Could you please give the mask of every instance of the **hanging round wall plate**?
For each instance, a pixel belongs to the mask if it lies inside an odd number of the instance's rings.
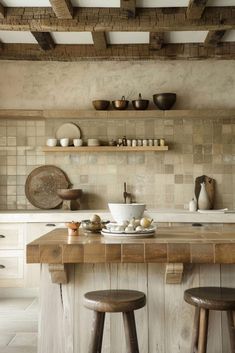
[[[73,139],[77,139],[81,138],[81,133],[80,129],[76,124],[72,123],[66,123],[59,126],[59,127],[56,131],[56,138],[59,140],[63,138],[69,138],[69,144],[72,145],[73,143]]]
[[[66,189],[70,187],[70,183],[66,175],[60,168],[50,165],[46,165],[37,168],[32,171],[28,176],[26,180],[25,187],[25,193],[27,198],[32,205],[38,208],[43,209],[52,209],[58,207],[62,202],[61,198],[58,196],[57,191],[59,189]]]

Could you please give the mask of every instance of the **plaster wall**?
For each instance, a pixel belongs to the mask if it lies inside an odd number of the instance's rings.
[[[46,138],[54,135],[57,127],[66,120],[28,121],[18,121],[0,120],[0,205],[1,209],[31,208],[24,195],[24,184],[27,174],[36,167],[43,164],[54,164],[66,171],[74,187],[81,187],[85,192],[82,208],[106,208],[107,200],[121,201],[123,182],[127,181],[129,189],[135,196],[136,201],[145,201],[148,207],[161,208],[166,207],[183,208],[193,196],[194,182],[195,177],[205,174],[215,178],[217,183],[217,195],[216,206],[235,208],[234,178],[235,158],[235,119],[217,120],[212,119],[202,120],[199,114],[198,119],[174,119],[113,120],[108,122],[100,119],[89,121],[84,119],[72,120],[80,126],[84,138],[97,137],[105,141],[125,135],[130,138],[154,138],[165,137],[171,148],[167,153],[130,153],[58,154],[44,154],[40,147],[45,144]],[[235,61],[226,61],[110,62],[81,62],[77,63],[35,62],[0,62],[0,109],[92,109],[91,103],[92,99],[117,99],[124,95],[130,100],[135,98],[140,91],[143,97],[151,99],[154,93],[173,91],[177,93],[176,109],[198,109],[207,108],[222,109],[235,108]]]

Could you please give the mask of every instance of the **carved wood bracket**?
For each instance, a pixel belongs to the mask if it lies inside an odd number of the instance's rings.
[[[65,264],[49,264],[48,267],[49,267],[49,271],[51,276],[52,283],[63,284],[67,284],[68,282],[68,278],[67,269]]]
[[[182,281],[183,272],[184,268],[184,264],[182,263],[168,263],[170,264],[166,264],[165,275],[165,283],[168,284],[180,284]]]

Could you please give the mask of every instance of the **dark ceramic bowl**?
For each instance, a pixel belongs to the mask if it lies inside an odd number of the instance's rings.
[[[161,110],[170,110],[173,106],[176,100],[176,94],[174,93],[160,93],[162,94],[157,94],[153,95],[153,100],[156,106]]]
[[[57,189],[57,193],[59,197],[63,200],[76,200],[82,196],[82,189]]]
[[[136,99],[138,100],[134,100],[133,99],[132,104],[135,110],[145,110],[147,109],[149,104],[149,100],[143,99]]]
[[[106,100],[95,100],[93,101],[92,102],[92,103],[95,109],[98,110],[107,110],[110,104],[110,101]]]

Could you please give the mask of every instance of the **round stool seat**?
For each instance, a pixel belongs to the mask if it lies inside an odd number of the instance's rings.
[[[84,295],[84,305],[89,309],[100,312],[126,312],[135,310],[144,307],[146,303],[146,298],[145,294],[139,291],[131,290],[101,290],[99,291],[95,291],[89,292]]]
[[[206,309],[212,310],[227,311],[231,311],[235,310],[235,289],[231,288],[219,287],[200,287],[196,288],[187,289],[184,293],[184,298],[187,303]]]

